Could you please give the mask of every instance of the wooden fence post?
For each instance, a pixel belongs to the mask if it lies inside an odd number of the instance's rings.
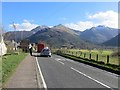
[[[84,59],[86,57],[86,53],[84,53]]]
[[[70,55],[72,55],[72,51],[70,51]]]
[[[76,58],[77,56],[77,50],[76,52]]]
[[[109,64],[109,55],[107,55],[107,64]]]
[[[98,53],[96,56],[96,61],[98,61]]]
[[[91,52],[89,58],[91,61]]]

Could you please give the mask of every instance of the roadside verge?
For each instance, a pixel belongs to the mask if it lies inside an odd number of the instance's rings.
[[[61,54],[56,54],[62,56],[66,58],[72,59],[72,60],[86,64],[90,65],[94,67],[100,68],[100,69],[108,71],[116,74],[120,75],[120,70],[116,70],[112,69],[109,65],[105,65],[100,63],[98,63],[92,60],[83,59],[79,57],[71,56],[73,55]]]

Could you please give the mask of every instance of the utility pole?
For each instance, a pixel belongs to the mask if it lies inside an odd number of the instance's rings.
[[[15,44],[14,42],[15,52],[17,49],[17,45],[16,34],[17,28],[16,30],[16,26],[13,21],[13,26],[15,33]]]

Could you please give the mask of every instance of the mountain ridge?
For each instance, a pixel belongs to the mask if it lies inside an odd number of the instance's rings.
[[[61,45],[63,44],[61,43],[63,43],[70,46],[71,45],[76,46],[80,45],[80,43],[77,42],[82,42],[81,44],[82,44],[86,46],[85,44],[87,41],[87,44],[90,43],[98,44],[99,42],[101,43],[110,39],[114,37],[117,33],[116,34],[117,30],[112,28],[110,28],[102,25],[96,26],[98,27],[93,27],[89,29],[87,29],[84,31],[83,32],[72,29],[61,24],[57,24],[59,25],[54,26],[50,28],[50,27],[44,25],[40,26],[38,26],[30,31],[20,31],[8,32],[4,34],[5,41],[6,40],[15,40],[15,36],[14,36],[16,33],[16,39],[18,42],[22,39],[30,39],[31,42],[33,42],[37,43],[40,39],[46,42],[48,42],[52,45],[51,41],[52,42],[55,44],[54,42],[56,42]],[[21,35],[23,36],[21,39]]]
[[[99,44],[104,42],[112,38],[118,34],[118,30],[113,28],[106,27],[102,25],[98,25],[100,26],[89,28],[91,29],[86,29],[85,31],[81,32],[80,36],[82,39],[87,40],[94,43]]]
[[[101,44],[104,45],[109,46],[113,46],[120,47],[120,39],[119,41],[120,37],[120,32],[118,35],[107,41]]]

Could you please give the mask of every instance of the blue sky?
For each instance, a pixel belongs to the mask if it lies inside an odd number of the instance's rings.
[[[111,18],[115,18],[116,20],[117,16],[118,4],[117,2],[75,2],[77,3],[69,2],[3,2],[2,5],[2,22],[4,27],[6,31],[13,30],[11,23],[14,22],[17,27],[18,30],[29,30],[39,25],[43,25],[52,26],[59,24],[62,24],[74,29],[78,29],[82,31],[87,28],[89,28],[93,26],[97,26],[99,24],[104,24],[107,26],[112,26],[108,24],[109,21],[112,24],[116,24],[112,21],[116,22],[112,19],[111,21]],[[109,17],[107,20],[104,18]],[[107,21],[108,19],[108,22],[105,22],[105,20]],[[115,26],[115,25],[113,26],[114,28]]]

